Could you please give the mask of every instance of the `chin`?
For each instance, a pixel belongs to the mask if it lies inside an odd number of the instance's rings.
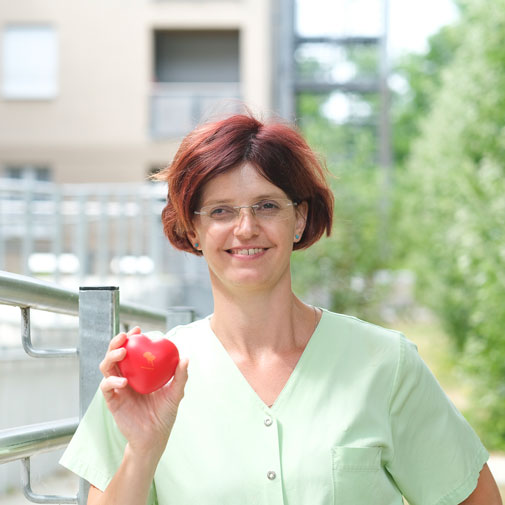
[[[216,286],[220,286],[226,289],[248,289],[252,291],[269,289],[273,290],[278,284],[282,283],[286,275],[290,276],[289,262],[284,268],[280,265],[273,270],[264,266],[263,268],[233,268],[220,270],[219,274],[215,271],[209,268],[210,275],[212,284]]]
[[[266,271],[259,272],[243,272],[240,274],[231,276],[227,279],[223,279],[225,285],[232,286],[232,289],[239,289],[250,290],[251,292],[259,290],[273,290],[278,285],[282,283],[283,277],[279,275],[279,271],[267,273]]]
[[[266,287],[270,284],[269,279],[261,278],[254,276],[238,276],[229,283],[238,288],[248,288],[252,289],[257,288]]]

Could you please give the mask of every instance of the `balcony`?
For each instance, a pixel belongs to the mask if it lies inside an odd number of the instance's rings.
[[[168,83],[154,83],[151,96],[151,137],[155,140],[177,139],[184,136],[192,130],[199,122],[229,114],[239,112],[244,109],[241,101],[240,84],[231,82],[209,83],[194,82],[190,83]]]

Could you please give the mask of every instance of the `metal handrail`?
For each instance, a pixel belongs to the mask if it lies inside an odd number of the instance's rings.
[[[44,495],[34,493],[31,487],[30,456],[66,447],[78,427],[78,418],[66,419],[8,429],[0,430],[0,464],[11,462],[17,460],[22,460],[22,471],[23,493],[28,500],[37,503],[51,503],[55,504],[70,503],[78,503],[78,496],[66,496]]]
[[[23,494],[30,502],[45,504],[78,504],[80,500],[78,495],[72,496],[50,495],[44,495],[34,492],[31,487],[31,473],[30,469],[31,463],[29,457],[22,459],[22,472]]]
[[[127,323],[133,322],[166,329],[172,325],[184,322],[184,313],[193,319],[193,310],[183,307],[175,307],[165,312],[151,309],[129,303],[119,304],[119,287],[81,287],[79,293],[46,282],[12,273],[0,271],[0,303],[19,307],[22,314],[22,341],[25,351],[32,357],[52,358],[79,355],[80,388],[79,392],[81,417],[89,404],[99,381],[96,364],[97,358],[103,356],[109,339],[119,331],[120,321],[127,327]],[[37,494],[31,489],[30,472],[30,456],[66,446],[77,429],[79,418],[73,418],[14,428],[0,431],[0,464],[21,459],[22,469],[23,492],[26,498],[35,503],[75,503],[84,504],[87,498],[87,484],[81,479],[77,496],[62,496]],[[32,346],[30,327],[30,308],[71,315],[80,317],[79,332],[79,349],[37,349]]]
[[[77,348],[51,349],[43,349],[35,348],[32,343],[31,334],[30,307],[21,307],[22,321],[22,344],[25,351],[29,356],[39,358],[57,358],[78,356],[78,352]]]
[[[36,279],[4,271],[0,271],[0,303],[22,307],[30,307],[36,309],[71,315],[78,315],[78,293],[65,288]]]
[[[78,306],[79,298],[78,292],[26,276],[0,271],[0,304],[12,305],[24,308],[29,307],[35,309],[76,316],[79,314]],[[165,328],[167,320],[167,313],[176,313],[187,308],[175,308],[164,311],[148,308],[132,303],[120,303],[120,322],[151,325],[156,324]]]
[[[77,428],[78,422],[78,418],[72,418],[1,430],[0,431],[0,464],[9,462],[28,457],[40,453],[65,447],[68,443]]]

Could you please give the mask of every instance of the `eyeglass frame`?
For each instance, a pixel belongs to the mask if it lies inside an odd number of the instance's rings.
[[[222,206],[228,207],[232,209],[236,212],[233,217],[229,221],[224,220],[220,221],[226,223],[231,223],[235,221],[240,215],[240,209],[251,209],[252,216],[257,217],[256,211],[259,207],[261,202],[250,205],[232,205],[222,204]],[[220,222],[219,219],[212,218],[209,212],[203,211],[203,209],[214,207],[219,207],[220,204],[216,203],[215,205],[210,205],[201,207],[199,211],[193,211],[194,215],[207,216],[214,222]],[[298,206],[298,202],[291,200],[288,198],[276,198],[268,199],[267,197],[266,201],[270,200],[287,202],[285,207],[293,206],[294,208]]]

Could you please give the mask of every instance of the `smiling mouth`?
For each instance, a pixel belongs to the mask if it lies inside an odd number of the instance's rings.
[[[253,255],[266,251],[266,249],[264,248],[252,248],[248,249],[229,249],[228,252],[235,255],[241,255],[246,256]]]

